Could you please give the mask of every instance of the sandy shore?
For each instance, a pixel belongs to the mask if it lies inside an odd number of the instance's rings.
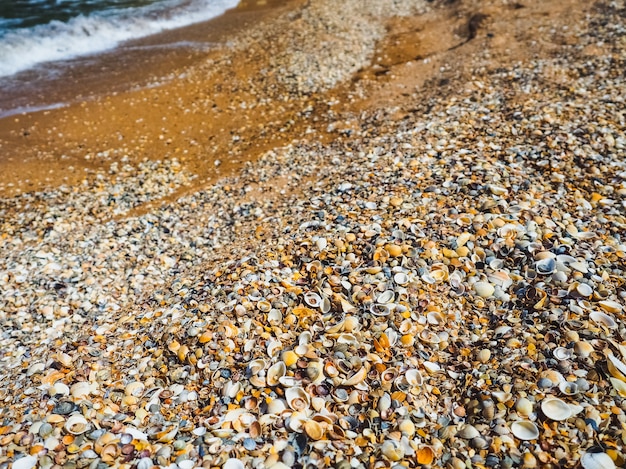
[[[227,39],[204,57],[178,67],[156,86],[111,94],[61,109],[0,120],[1,259],[0,461],[20,468],[45,467],[288,467],[623,468],[626,420],[625,237],[626,223],[625,8],[623,2],[590,4],[578,0],[516,3],[501,0],[456,2],[328,1],[287,3],[258,11],[246,29],[231,28]]]

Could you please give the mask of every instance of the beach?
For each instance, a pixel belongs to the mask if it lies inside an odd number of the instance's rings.
[[[15,96],[15,104],[49,108],[0,117],[0,416],[0,464],[20,469],[63,467],[282,468],[286,467],[611,468],[626,465],[626,279],[626,86],[625,2],[395,1],[292,1],[247,2],[211,21],[140,40],[139,54],[129,61],[112,51],[43,95]],[[157,55],[146,46],[194,40],[211,46]]]

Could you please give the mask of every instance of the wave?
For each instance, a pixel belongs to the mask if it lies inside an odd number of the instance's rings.
[[[66,22],[56,21],[28,28],[10,30],[0,36],[0,76],[9,76],[47,62],[62,60],[100,52],[111,49],[126,41],[177,28],[216,17],[239,4],[238,0],[171,0],[134,9],[110,10],[75,17]]]

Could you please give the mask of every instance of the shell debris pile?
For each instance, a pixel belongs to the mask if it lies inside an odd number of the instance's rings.
[[[186,181],[179,169],[163,163],[164,178],[143,183],[147,192],[131,191],[137,182],[130,176],[113,186],[103,178],[87,181],[83,188],[40,194],[28,217],[11,206],[23,206],[28,196],[3,202],[0,316],[0,465],[13,468],[202,467],[445,467],[612,468],[626,464],[626,286],[626,190],[624,78],[625,46],[609,57],[599,56],[582,63],[575,47],[571,57],[540,60],[490,74],[428,104],[429,114],[416,113],[397,123],[381,112],[363,116],[361,127],[350,138],[323,145],[304,141],[270,152],[236,176],[139,216],[100,223],[86,207],[100,207],[103,193],[127,193],[129,208]],[[617,34],[620,23],[609,8],[595,13],[609,17],[594,34]],[[547,80],[554,68],[567,69],[572,78],[567,90]],[[247,192],[255,185],[267,196],[251,202]],[[503,91],[524,97],[522,105],[507,101]],[[272,189],[276,179],[287,180],[284,195]],[[591,40],[581,25],[580,46]]]

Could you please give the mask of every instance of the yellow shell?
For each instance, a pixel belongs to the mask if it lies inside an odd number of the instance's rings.
[[[435,455],[433,449],[429,446],[424,446],[417,451],[417,463],[424,465],[431,465],[434,459]]]

